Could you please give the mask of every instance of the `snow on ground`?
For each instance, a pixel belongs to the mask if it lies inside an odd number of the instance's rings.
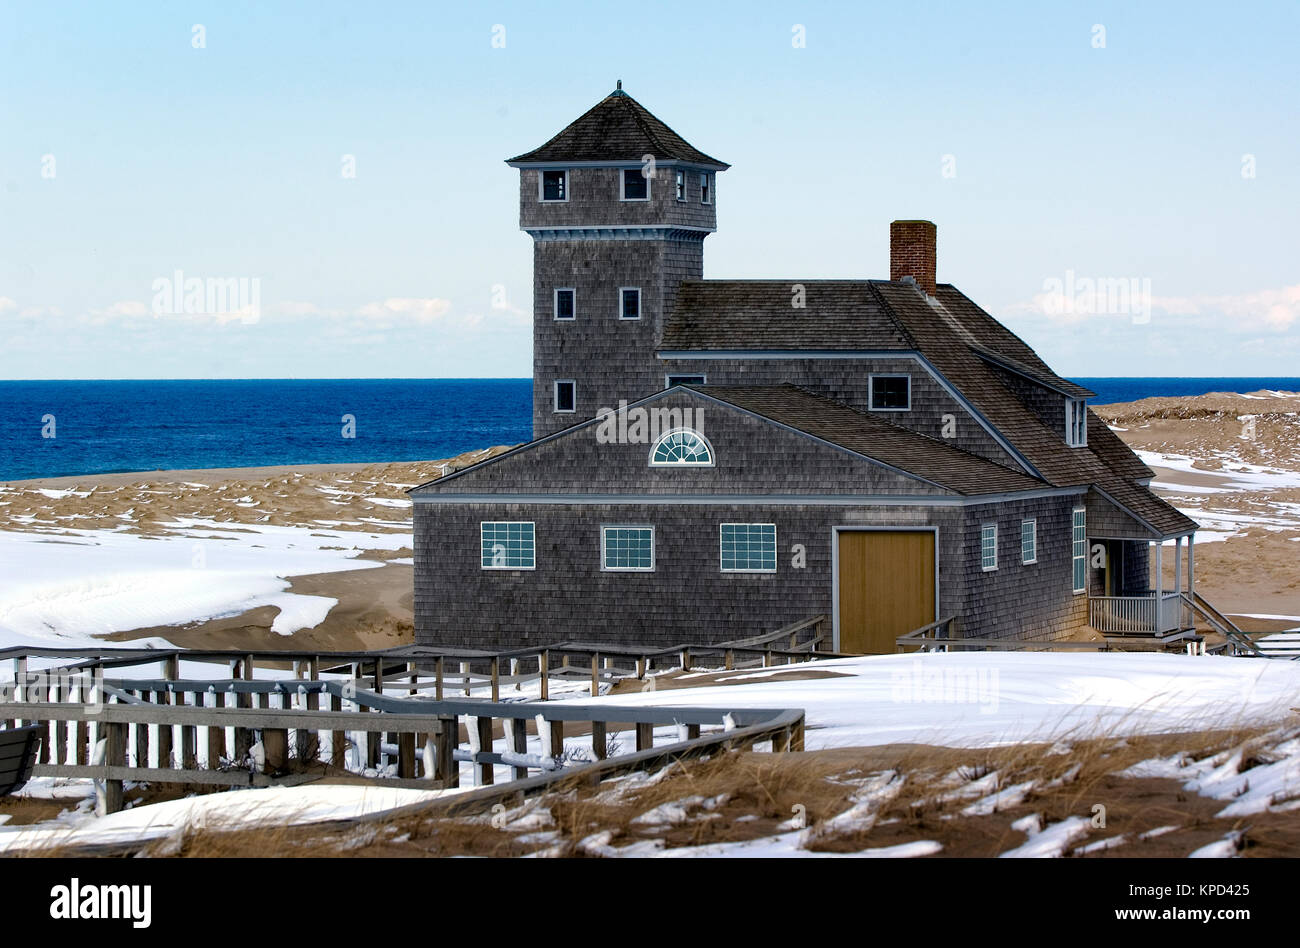
[[[363,550],[394,551],[411,547],[410,534],[222,523],[203,520],[178,520],[163,525],[163,534],[143,535],[114,530],[69,530],[56,533],[0,532],[0,648],[15,645],[75,646],[94,643],[93,636],[151,626],[171,625],[235,614],[264,605],[280,607],[273,631],[286,635],[322,622],[335,600],[289,593],[286,577],[383,566],[380,562],[356,559]]]
[[[565,701],[634,706],[677,705],[723,708],[803,708],[807,714],[806,749],[912,742],[953,746],[985,746],[1026,741],[1218,728],[1275,721],[1288,713],[1300,688],[1300,663],[1238,658],[1137,653],[1030,653],[968,652],[873,656],[817,662],[817,669],[839,673],[844,677],[755,681],[742,685],[642,692]]]
[[[57,820],[12,827],[0,825],[0,853],[45,846],[106,844],[163,839],[192,829],[271,826],[354,818],[432,799],[465,790],[429,791],[373,786],[315,785],[292,788],[274,788],[233,790],[143,806],[96,818],[86,805],[64,813]]]
[[[1188,487],[1165,479],[1158,479],[1153,486],[1174,490],[1188,489],[1194,492],[1206,492],[1224,490],[1262,490],[1292,488],[1300,487],[1300,472],[1248,463],[1232,455],[1215,456],[1222,465],[1219,469],[1195,467],[1196,459],[1186,455],[1134,449],[1138,456],[1149,467],[1156,467],[1198,475],[1210,475],[1226,478],[1225,484],[1220,488]]]

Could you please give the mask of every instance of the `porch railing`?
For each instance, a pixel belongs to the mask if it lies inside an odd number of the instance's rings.
[[[1192,627],[1190,612],[1181,594],[1176,591],[1161,592],[1161,611],[1158,629],[1156,617],[1156,599],[1154,595],[1092,597],[1089,601],[1089,624],[1098,631],[1104,633],[1117,633],[1162,634]]]

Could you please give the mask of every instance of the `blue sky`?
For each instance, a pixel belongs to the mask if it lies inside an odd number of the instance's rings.
[[[539,145],[624,80],[625,89],[697,147],[734,165],[717,180],[719,231],[705,242],[706,278],[887,278],[889,220],[927,217],[939,226],[939,280],[954,283],[1069,375],[1300,375],[1300,273],[1295,214],[1300,205],[1300,73],[1294,62],[1300,3],[1217,4],[503,3],[215,3],[49,4],[4,0],[0,23],[0,378],[527,376],[531,370],[531,244],[518,229],[516,173],[503,160]],[[185,277],[258,279],[260,310],[257,320],[152,313],[157,279]],[[1137,303],[1119,307],[1081,291],[1089,280],[1136,281]],[[492,46],[495,25],[504,26],[505,48]],[[345,155],[355,156],[355,177],[343,176]]]

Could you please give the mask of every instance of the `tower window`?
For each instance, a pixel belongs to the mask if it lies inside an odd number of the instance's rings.
[[[686,198],[686,179],[684,171],[678,170],[675,175],[676,189],[676,200],[685,202]]]
[[[575,290],[571,288],[557,288],[554,294],[553,312],[555,320],[571,320],[575,318]]]
[[[712,195],[711,192],[711,174],[707,173],[700,174],[701,204],[710,204]]]
[[[622,192],[621,199],[626,201],[637,200],[649,200],[649,179],[643,173],[641,168],[635,169],[624,169],[622,175]]]
[[[640,288],[620,288],[620,319],[639,319],[641,315],[640,304]]]
[[[556,380],[554,384],[554,411],[558,413],[573,413],[576,409],[576,382],[572,380]]]
[[[869,408],[874,411],[910,411],[910,377],[906,375],[869,375]]]
[[[544,170],[541,174],[541,189],[540,200],[544,202],[562,202],[567,201],[567,170]]]

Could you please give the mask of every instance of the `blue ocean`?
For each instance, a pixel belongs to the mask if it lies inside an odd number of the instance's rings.
[[[468,379],[352,380],[74,381],[0,381],[0,480],[110,472],[319,463],[405,461],[443,458],[491,445],[520,443],[531,438],[531,379],[482,380]],[[1078,378],[1078,382],[1098,393],[1097,404],[1129,401],[1156,395],[1194,395],[1213,391],[1300,390],[1300,378]]]

